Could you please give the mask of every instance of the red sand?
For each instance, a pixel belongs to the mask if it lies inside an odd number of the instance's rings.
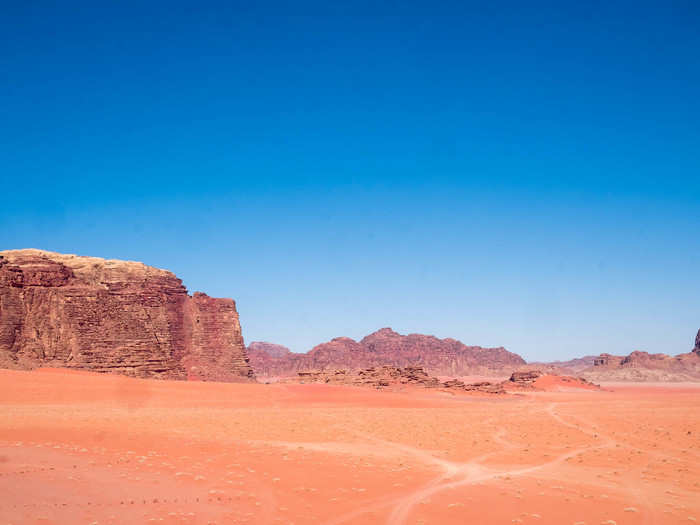
[[[0,524],[232,523],[279,524],[511,524],[688,524],[700,521],[700,385],[608,385],[604,391],[555,391],[491,397],[423,390],[388,392],[340,386],[278,384],[270,385],[148,381],[83,373],[47,370],[32,372],[0,371]]]
[[[584,382],[572,377],[545,374],[535,380],[533,386],[537,389],[553,392],[558,391],[574,391],[579,389],[590,390],[597,390],[599,387],[593,384]]]

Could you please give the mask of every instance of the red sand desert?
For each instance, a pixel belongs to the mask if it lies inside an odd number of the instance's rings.
[[[46,369],[29,372],[0,370],[0,524],[231,524],[540,524],[688,524],[700,521],[700,385],[611,385],[602,390],[575,389],[544,380],[542,390],[502,396],[419,389],[393,392],[342,386],[287,384],[236,384],[143,380],[107,375]]]

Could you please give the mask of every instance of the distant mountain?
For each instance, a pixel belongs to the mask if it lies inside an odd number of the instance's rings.
[[[257,354],[261,354],[268,357],[279,358],[286,356],[292,353],[290,349],[282,345],[266,342],[256,342],[258,341],[249,343],[248,348],[247,348],[249,352],[253,352]]]
[[[626,356],[605,353],[597,356],[591,355],[566,361],[558,361],[543,363],[529,363],[529,366],[537,367],[543,370],[551,370],[561,373],[574,373],[593,381],[700,381],[700,330],[695,338],[695,346],[691,352],[672,356],[660,353],[652,354],[642,351],[635,351]]]
[[[670,356],[662,353],[652,354],[642,351],[635,351],[626,356],[619,356],[608,354],[602,354],[594,359],[593,366],[581,371],[581,375],[591,380],[600,381],[696,381],[700,380],[700,331],[699,331],[692,351],[674,356]]]
[[[250,363],[256,374],[262,377],[285,376],[295,375],[299,371],[338,369],[354,370],[376,366],[388,365],[397,367],[422,366],[429,374],[456,376],[509,372],[526,363],[521,357],[501,347],[485,348],[478,346],[468,346],[454,339],[442,339],[429,335],[416,334],[402,335],[395,332],[390,328],[383,328],[367,336],[358,342],[344,336],[318,345],[305,354],[285,353],[279,345],[251,344],[248,348]]]
[[[595,381],[700,381],[700,355],[694,352],[672,356],[664,354],[651,354],[641,351],[635,351],[626,356],[616,356],[608,354],[601,354],[595,365],[580,372],[583,377]]]
[[[565,361],[539,362],[533,362],[528,364],[536,367],[540,365],[549,368],[558,368],[566,371],[570,373],[576,373],[592,366],[597,356],[593,355],[589,355],[580,358],[576,358]]]
[[[281,375],[278,370],[286,370],[287,364],[296,358],[299,354],[292,353],[287,347],[280,345],[267,342],[251,342],[247,348],[247,353],[249,358],[249,362],[252,368],[267,371],[269,376],[277,376]]]

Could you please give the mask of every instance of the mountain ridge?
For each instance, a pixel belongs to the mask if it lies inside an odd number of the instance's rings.
[[[269,355],[259,346],[248,345],[248,354],[253,368],[261,377],[290,376],[302,371],[340,369],[354,370],[376,366],[393,366],[397,367],[420,366],[433,375],[463,376],[473,374],[502,372],[526,364],[524,359],[502,347],[488,348],[477,346],[468,346],[457,340],[450,338],[440,339],[434,336],[414,333],[405,335],[400,334],[386,326],[357,341],[348,337],[337,337],[315,346],[306,353],[289,353],[276,357]]]

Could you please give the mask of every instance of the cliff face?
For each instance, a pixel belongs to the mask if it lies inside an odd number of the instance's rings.
[[[289,353],[275,356],[265,353],[263,348],[251,353],[251,363],[256,373],[261,376],[285,376],[294,375],[301,371],[342,369],[355,370],[371,367],[391,366],[396,367],[423,367],[429,374],[456,376],[510,370],[526,363],[521,357],[502,348],[484,348],[476,346],[467,346],[454,339],[439,339],[433,336],[417,334],[401,335],[388,328],[384,328],[358,341],[345,337],[336,338],[328,342],[318,345],[305,354]]]
[[[250,381],[254,379],[246,354],[234,301],[227,299],[214,299],[198,292],[191,298],[179,279],[172,273],[138,263],[59,254],[35,250],[0,251],[0,367],[29,369],[40,366],[68,367],[103,372],[114,372],[140,377],[234,381]]]
[[[700,331],[699,329],[695,340],[695,346],[693,350],[696,354],[700,354]]]

